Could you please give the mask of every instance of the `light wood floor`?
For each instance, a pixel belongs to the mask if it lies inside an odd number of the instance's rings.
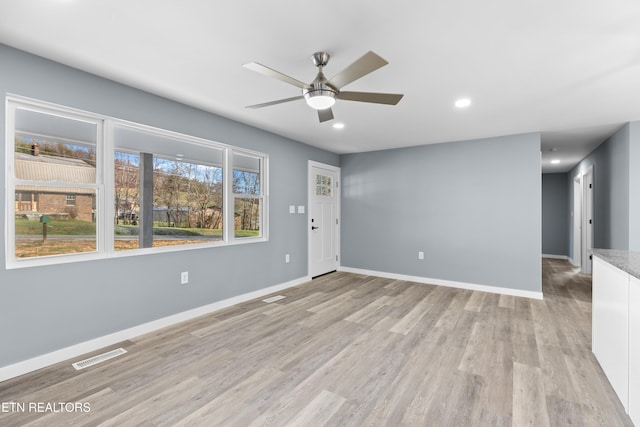
[[[0,426],[28,425],[59,426],[91,425],[194,426],[322,426],[547,426],[628,426],[632,425],[591,352],[591,294],[590,277],[579,274],[564,261],[543,260],[544,301],[462,290],[342,273],[329,274],[308,284],[280,292],[288,298],[270,304],[255,300],[115,346],[124,346],[128,354],[77,372],[67,362],[0,384],[0,402],[89,402],[90,413],[0,413]]]

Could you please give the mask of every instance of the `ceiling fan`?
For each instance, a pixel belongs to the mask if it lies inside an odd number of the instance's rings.
[[[330,57],[327,52],[317,52],[312,55],[313,64],[320,70],[314,80],[308,84],[256,62],[246,63],[244,67],[269,77],[275,78],[295,86],[302,90],[302,95],[249,106],[245,108],[260,108],[292,101],[300,100],[304,98],[310,107],[317,110],[320,123],[334,119],[331,108],[337,99],[342,100],[395,105],[402,99],[403,94],[344,91],[340,90],[345,86],[389,63],[374,52],[369,51],[332,78],[328,80],[323,73],[323,67],[327,65]]]

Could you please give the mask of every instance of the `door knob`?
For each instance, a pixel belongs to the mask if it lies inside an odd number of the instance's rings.
[[[320,228],[318,227],[312,226],[311,229],[314,230]]]

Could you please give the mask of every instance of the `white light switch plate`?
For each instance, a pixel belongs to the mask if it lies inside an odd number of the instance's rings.
[[[305,212],[305,207],[301,205],[302,206],[298,206],[298,214],[304,214]]]

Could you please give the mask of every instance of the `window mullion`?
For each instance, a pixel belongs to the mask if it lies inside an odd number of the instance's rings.
[[[103,139],[99,153],[101,153],[103,161],[98,171],[98,180],[102,183],[97,202],[97,212],[96,219],[98,231],[98,240],[99,248],[108,254],[112,254],[114,250],[113,236],[115,231],[113,220],[115,213],[115,207],[113,202],[115,197],[114,166],[114,141],[113,122],[106,119],[103,131]]]
[[[223,232],[224,242],[229,243],[233,241],[234,237],[234,197],[232,189],[233,183],[233,167],[231,163],[231,150],[225,147],[223,155],[223,163],[224,161],[223,169],[224,173],[223,184]]]

